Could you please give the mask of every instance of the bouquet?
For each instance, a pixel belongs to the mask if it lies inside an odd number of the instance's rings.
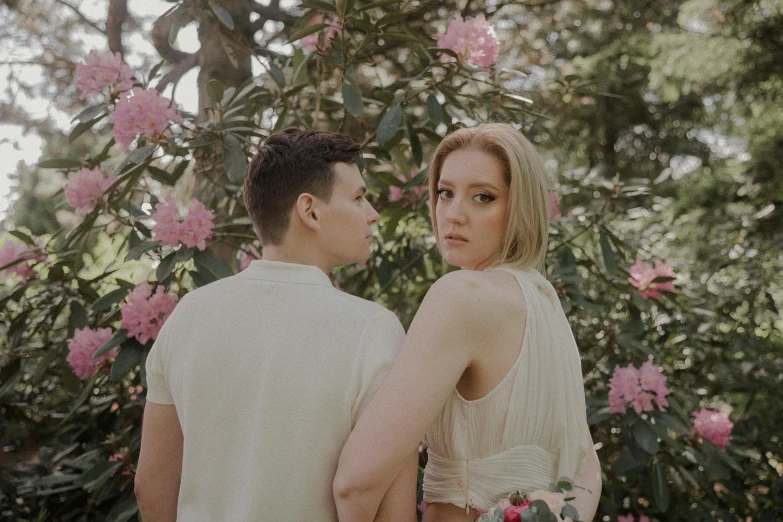
[[[575,497],[567,497],[567,493],[573,489],[574,485],[573,481],[566,477],[561,477],[557,483],[551,483],[548,490],[537,490],[527,493],[514,492],[484,513],[481,513],[475,522],[558,522],[568,518],[575,522],[579,521],[577,510],[567,502]]]

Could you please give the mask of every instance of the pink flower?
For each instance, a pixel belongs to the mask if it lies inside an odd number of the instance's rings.
[[[38,241],[38,247],[34,249],[24,244],[11,241],[6,241],[0,249],[0,267],[11,264],[16,261],[16,263],[4,269],[2,273],[4,277],[9,277],[14,274],[20,277],[24,283],[30,278],[36,277],[37,273],[33,268],[36,263],[45,261],[46,257],[45,251],[41,251],[43,244]]]
[[[194,198],[189,205],[187,215],[180,219],[177,207],[172,197],[167,196],[164,203],[158,203],[152,216],[156,223],[153,227],[155,238],[161,245],[177,246],[180,242],[189,248],[196,247],[200,250],[204,250],[206,246],[205,240],[211,238],[214,225],[213,217],[214,211],[208,210],[201,202]]]
[[[561,200],[560,196],[555,192],[550,192],[550,205],[551,209],[550,214],[550,219],[554,219],[561,215],[559,208],[559,204]]]
[[[666,411],[668,404],[666,397],[671,393],[666,385],[667,379],[649,359],[638,369],[630,363],[625,369],[617,365],[609,382],[608,402],[611,413],[626,413],[627,405],[631,405],[638,415],[645,411],[653,411],[655,403],[660,411]]]
[[[624,516],[622,515],[618,515],[617,520],[617,522],[634,522],[634,516],[630,514]]]
[[[72,366],[75,375],[81,379],[86,380],[92,377],[95,373],[97,367],[105,361],[116,356],[116,348],[94,360],[92,358],[98,349],[112,338],[112,330],[109,328],[102,328],[94,329],[87,327],[73,331],[75,336],[67,341],[69,352],[66,358],[67,362]]]
[[[700,411],[692,413],[694,420],[693,432],[699,436],[707,440],[720,449],[725,450],[729,443],[732,429],[734,425],[729,419],[728,414],[703,408]]]
[[[67,201],[75,210],[77,214],[88,214],[94,210],[98,198],[108,199],[108,195],[105,193],[115,180],[107,176],[97,168],[91,170],[86,168],[75,172],[71,172],[68,176],[68,181],[64,189],[64,193]]]
[[[532,501],[533,500],[527,499],[521,504],[517,506],[511,505],[507,498],[503,502],[502,500],[500,506],[503,510],[504,516],[504,522],[522,522],[521,514],[524,510],[528,508]]]
[[[145,282],[135,288],[128,295],[127,304],[121,306],[122,328],[126,329],[131,337],[135,337],[140,343],[145,344],[151,339],[155,340],[161,328],[176,306],[177,299],[175,295],[166,293],[164,287],[159,286],[153,295],[152,286]]]
[[[326,46],[331,45],[335,37],[341,34],[342,30],[338,20],[330,17],[325,17],[320,14],[314,14],[309,20],[306,25],[307,26],[324,23],[330,26],[307,36],[301,39],[301,44],[303,49],[308,52],[313,52],[318,48],[320,34],[323,34],[323,41]]]
[[[639,520],[639,522],[650,522],[650,518],[645,515],[640,515]]]
[[[76,66],[76,82],[80,92],[80,100],[92,95],[100,95],[104,87],[109,87],[110,93],[126,91],[133,86],[134,71],[124,62],[120,54],[109,51],[100,53],[92,49],[87,56],[84,63]]]
[[[252,245],[246,245],[241,251],[240,258],[239,262],[240,270],[244,270],[249,267],[250,263],[255,259],[261,259],[261,255],[256,248]]]
[[[638,259],[637,262],[628,270],[631,276],[627,281],[633,286],[639,290],[642,298],[647,299],[650,297],[657,299],[662,298],[661,291],[674,291],[674,281],[660,282],[652,282],[656,277],[674,277],[674,272],[672,267],[660,260],[657,260],[654,267]]]
[[[156,138],[169,135],[168,126],[172,123],[181,123],[182,119],[175,107],[171,107],[171,102],[168,98],[161,96],[153,89],[146,90],[136,87],[130,91],[129,95],[121,97],[117,102],[114,113],[114,133],[116,141],[121,147],[123,151],[128,151],[131,144],[138,134],[151,138]]]
[[[485,18],[483,14],[463,20],[461,14],[456,14],[449,22],[446,32],[438,36],[437,47],[453,50],[462,60],[474,66],[479,66],[487,70],[497,61],[499,50],[499,41],[493,27]],[[440,57],[443,62],[454,61],[452,57],[443,53]]]
[[[414,206],[424,194],[428,191],[428,187],[424,186],[414,186],[407,194],[403,194],[403,187],[393,185],[389,185],[389,200],[393,202],[397,202],[404,199],[402,206]],[[406,183],[410,180],[401,174],[396,176],[401,182]],[[411,176],[415,175],[415,169],[411,171]]]

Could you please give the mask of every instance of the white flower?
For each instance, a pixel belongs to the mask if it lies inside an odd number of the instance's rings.
[[[528,497],[531,501],[542,500],[547,503],[550,510],[553,514],[559,515],[566,504],[565,501],[565,495],[560,492],[554,492],[543,490],[538,490],[529,494]]]

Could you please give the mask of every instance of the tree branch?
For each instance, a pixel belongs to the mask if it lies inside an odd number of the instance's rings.
[[[94,22],[88,18],[77,8],[64,0],[56,0],[59,4],[63,5],[73,11],[77,16],[91,27],[102,34],[106,34],[106,31],[99,26]]]
[[[178,64],[186,60],[193,55],[178,50],[172,47],[169,42],[169,35],[171,27],[176,18],[176,10],[160,17],[154,24],[151,32],[151,36],[153,45],[163,59],[171,63]]]
[[[108,11],[106,26],[106,34],[108,38],[109,50],[114,53],[119,53],[123,56],[124,52],[122,41],[122,26],[128,14],[127,4],[127,0],[110,0]]]
[[[181,62],[177,63],[175,67],[163,76],[155,87],[158,92],[162,92],[171,82],[176,86],[176,85],[183,75],[193,68],[199,65],[200,57],[200,53],[197,52],[189,55]]]

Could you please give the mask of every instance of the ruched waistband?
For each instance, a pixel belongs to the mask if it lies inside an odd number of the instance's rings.
[[[500,453],[479,459],[458,460],[444,457],[428,450],[428,462],[425,469],[423,486],[424,500],[428,503],[449,503],[461,507],[469,506],[484,510],[493,506],[509,493],[516,491],[530,491],[547,488],[550,482],[555,480],[558,456],[536,445],[521,445]]]

